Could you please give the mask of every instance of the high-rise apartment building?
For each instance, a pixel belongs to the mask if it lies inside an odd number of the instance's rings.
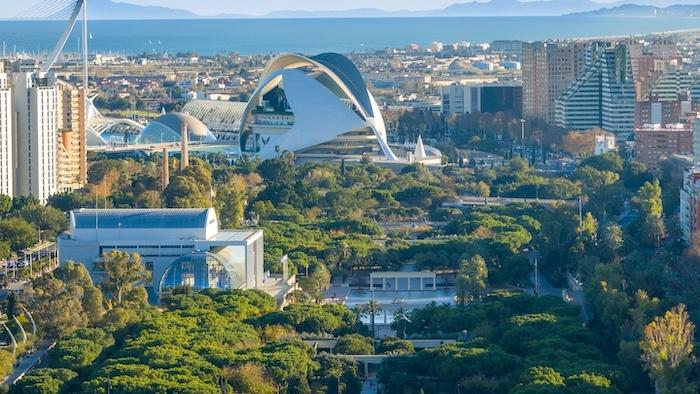
[[[678,70],[668,70],[657,77],[656,81],[646,90],[645,94],[636,105],[636,127],[646,124],[669,124],[681,122],[687,114],[700,112],[700,81],[687,72]]]
[[[5,74],[4,64],[0,63],[0,193],[12,196],[32,196],[44,203],[54,194],[71,191],[83,186],[86,181],[86,129],[87,125],[86,96],[84,89],[58,80],[53,73],[40,72],[36,62],[31,60],[18,60],[13,63]]]
[[[587,44],[580,42],[536,42],[523,44],[523,117],[528,118],[540,118],[552,123],[555,116],[555,100],[584,72],[586,61]]]
[[[594,55],[583,73],[556,101],[555,124],[561,127],[580,131],[596,128],[600,128],[611,133],[629,135],[634,132],[635,120],[635,85],[627,50],[625,44],[604,48]]]
[[[692,166],[684,171],[683,181],[680,192],[680,216],[681,237],[686,244],[691,244],[693,240],[693,233],[697,230],[697,226],[700,221],[700,167]]]
[[[628,43],[629,54],[633,72],[637,86],[637,99],[642,101],[644,96],[648,95],[648,90],[655,82],[661,73],[671,70],[680,69],[684,60],[679,55],[678,49],[675,43],[667,38],[662,37],[650,43],[640,41]]]
[[[658,172],[660,169],[659,165],[662,160],[670,158],[675,155],[681,155],[688,156],[693,154],[693,125],[689,122],[685,123],[660,125],[662,124],[648,124],[636,128],[635,133],[635,148],[636,160],[644,164],[651,172]]]
[[[57,140],[58,136],[58,90],[55,80],[46,73],[20,71],[12,73],[12,87],[14,118],[14,128],[15,162],[16,167],[14,195],[33,196],[42,202],[46,202],[49,197],[58,192]]]
[[[85,184],[87,176],[86,159],[86,104],[85,90],[60,81],[58,87],[59,93],[58,130],[57,151],[58,187],[59,193],[69,192],[81,188]]]
[[[9,196],[13,196],[14,184],[13,146],[12,141],[12,96],[8,81],[8,77],[4,70],[2,63],[0,63],[0,194]]]

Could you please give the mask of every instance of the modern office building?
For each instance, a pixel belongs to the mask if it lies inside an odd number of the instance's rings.
[[[441,93],[441,113],[455,115],[469,113],[477,113],[481,112],[486,113],[512,112],[517,116],[522,116],[522,108],[523,90],[522,85],[514,83],[501,83],[497,84],[479,84],[469,85],[455,84],[443,87]]]
[[[364,79],[352,61],[342,55],[334,53],[326,53],[311,57],[294,54],[284,54],[275,58],[267,65],[242,117],[240,144],[242,152],[252,154],[263,159],[272,157],[285,150],[293,152],[300,158],[308,157],[332,159],[350,155],[380,155],[389,160],[397,159],[388,144],[384,121],[378,105],[366,86]]]
[[[33,71],[18,71],[12,73],[12,91],[13,99],[15,155],[14,159],[16,167],[14,195],[33,196],[42,202],[46,202],[49,196],[58,193],[58,149],[57,151],[59,96],[55,79],[50,74]]]
[[[157,299],[177,287],[188,286],[196,290],[209,288],[232,289],[249,289],[260,288],[265,280],[263,265],[263,232],[259,230],[220,230],[215,210],[210,209],[115,209],[103,210],[83,209],[70,212],[70,231],[57,238],[60,263],[72,261],[84,264],[97,284],[105,278],[103,255],[115,250],[139,254],[145,267],[152,275],[152,281],[146,286],[153,298]]]
[[[691,123],[681,123],[677,124],[648,124],[636,128],[635,133],[635,148],[636,160],[642,162],[651,172],[656,172],[660,171],[659,164],[662,160],[667,159],[675,155],[692,155],[693,151],[693,127]]]
[[[517,57],[518,58],[522,58],[523,48],[525,43],[523,41],[515,40],[494,40],[491,44],[491,51]]]
[[[582,131],[597,128],[623,136],[629,136],[634,132],[635,120],[635,87],[626,47],[622,44],[614,47],[608,47],[604,49],[592,59],[584,72],[556,101],[555,124],[560,127],[569,129]]]
[[[59,98],[58,122],[59,128],[57,146],[58,157],[57,161],[58,183],[58,192],[63,193],[72,191],[83,187],[87,181],[86,136],[86,124],[87,118],[85,92],[83,88],[79,88],[63,82],[58,82]]]
[[[522,109],[524,118],[538,118],[553,123],[555,116],[555,101],[560,95],[565,90],[581,76],[584,70],[586,63],[587,44],[580,42],[536,42],[523,44],[523,53],[522,69],[523,77],[523,102]]]
[[[13,156],[14,158],[12,123],[12,93],[8,81],[8,76],[5,72],[1,62],[0,65],[0,194],[8,196],[14,196],[14,165]]]

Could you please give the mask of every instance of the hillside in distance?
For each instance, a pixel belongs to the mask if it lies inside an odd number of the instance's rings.
[[[126,20],[149,19],[179,19],[196,18],[200,16],[192,12],[185,10],[159,6],[146,6],[133,4],[125,2],[119,2],[111,0],[89,0],[88,10],[91,19],[110,20]]]
[[[588,12],[574,13],[570,15],[581,16],[605,16],[628,17],[652,17],[656,16],[677,17],[696,17],[700,16],[700,4],[694,5],[679,4],[666,7],[662,7],[647,5],[625,4],[616,7],[606,8]]]

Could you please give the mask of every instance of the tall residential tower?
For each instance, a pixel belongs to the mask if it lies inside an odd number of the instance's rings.
[[[523,117],[543,119],[550,123],[554,122],[555,112],[555,101],[559,95],[581,76],[585,68],[586,60],[587,44],[582,42],[535,42],[525,44],[523,48],[523,62],[522,66],[523,74]]]
[[[629,135],[634,132],[635,120],[635,85],[627,50],[625,44],[604,48],[600,53],[594,56],[581,77],[576,80],[556,101],[555,124],[559,127],[582,131],[594,128],[601,128],[607,132]]]
[[[14,184],[14,179],[13,175],[14,171],[13,158],[14,154],[12,140],[12,94],[9,86],[7,74],[4,71],[4,66],[0,62],[0,193],[9,196],[13,196]]]
[[[86,103],[85,90],[60,81],[58,85],[59,97],[57,154],[58,188],[60,193],[69,192],[81,188],[86,182],[87,175],[86,160]]]
[[[58,90],[54,78],[48,74],[35,71],[17,71],[12,74],[12,87],[14,118],[14,129],[13,136],[15,151],[15,188],[14,195],[33,196],[44,204],[51,195],[58,193],[58,155],[57,151],[58,131]]]

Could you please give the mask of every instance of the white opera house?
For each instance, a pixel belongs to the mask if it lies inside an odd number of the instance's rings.
[[[296,157],[317,160],[374,156],[387,161],[402,161],[388,144],[385,125],[380,109],[356,66],[345,56],[334,53],[325,53],[311,57],[295,54],[282,54],[271,61],[263,72],[261,79],[242,116],[240,136],[241,151],[264,159],[274,157],[281,151],[295,152]]]
[[[177,142],[183,123],[188,126],[190,144],[211,145],[232,145],[236,155],[257,157],[264,160],[274,157],[285,151],[293,152],[298,161],[331,161],[343,159],[358,160],[367,157],[376,162],[398,167],[415,162],[431,165],[441,165],[442,153],[437,149],[423,144],[422,140],[390,145],[384,120],[379,106],[370,92],[362,75],[350,59],[338,53],[324,53],[311,57],[298,54],[282,54],[271,60],[262,73],[258,84],[248,103],[210,100],[194,100],[189,102],[179,114],[164,114],[144,128],[134,132],[135,149],[142,149],[144,145]],[[116,126],[116,135],[121,135],[121,122],[102,124],[103,135],[109,135]]]

